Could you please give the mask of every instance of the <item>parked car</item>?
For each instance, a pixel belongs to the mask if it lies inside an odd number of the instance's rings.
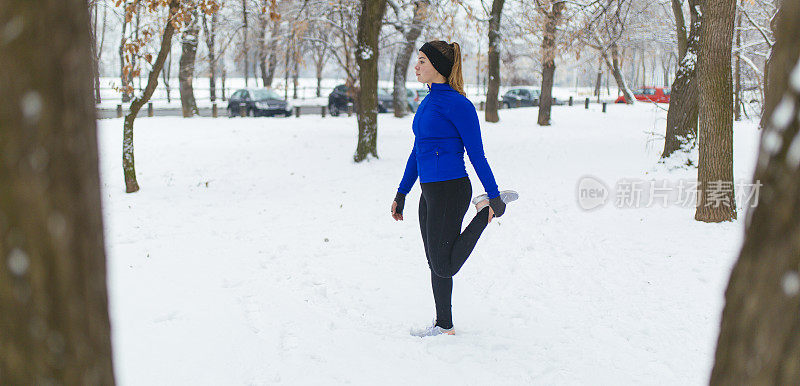
[[[658,103],[669,103],[670,95],[670,89],[661,87],[644,87],[633,91],[634,98],[639,101],[650,101]],[[615,101],[615,103],[626,103],[624,95],[620,95]]]
[[[502,97],[502,104],[503,108],[507,108],[531,106],[539,106],[540,90],[535,88],[520,87],[522,88],[514,88],[507,91]]]
[[[240,109],[242,102],[246,108],[245,115],[250,116],[268,116],[283,115],[289,117],[292,113],[292,104],[284,100],[281,96],[271,89],[267,88],[249,88],[247,89],[240,89],[233,93],[229,99],[227,110],[229,117],[232,117],[241,115]]]
[[[384,89],[378,88],[378,113],[385,113],[389,111],[393,111],[393,95],[389,92]]]
[[[415,113],[421,102],[430,91],[426,88],[421,89],[407,89],[407,93],[408,105],[410,111]]]
[[[347,89],[346,85],[337,85],[329,95],[328,108],[329,111],[332,116],[338,116],[341,112],[345,112],[349,107],[353,106],[353,99],[347,95]],[[385,90],[378,88],[378,113],[384,113],[393,110],[393,96]]]

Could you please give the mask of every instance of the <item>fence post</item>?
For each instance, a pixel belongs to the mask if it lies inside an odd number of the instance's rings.
[[[123,113],[122,106],[121,104],[117,104],[117,118],[121,118],[123,117]]]
[[[590,98],[587,97],[585,100],[585,109],[589,109],[589,106]]]
[[[153,103],[152,102],[148,102],[148,117],[153,117],[154,115],[153,107]]]
[[[484,101],[480,101],[479,107],[479,111],[484,111],[485,107],[485,103]]]
[[[246,103],[240,103],[239,106],[239,113],[240,117],[245,117],[247,114],[247,107]]]
[[[321,114],[322,118],[325,118],[326,114],[326,112],[327,106],[323,106],[325,105],[321,106]]]
[[[300,106],[296,106],[294,107],[295,109],[295,114],[298,119],[300,116]]]
[[[573,106],[573,96],[570,96],[568,102],[568,106]]]
[[[216,103],[212,103],[212,116],[213,118],[217,118],[218,116],[218,108]]]
[[[602,112],[605,113],[606,111],[606,102],[603,102],[602,105]]]

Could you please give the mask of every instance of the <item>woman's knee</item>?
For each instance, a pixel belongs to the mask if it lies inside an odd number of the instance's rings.
[[[446,279],[451,278],[455,275],[451,272],[450,267],[444,266],[440,266],[436,264],[429,263],[429,266],[434,275],[438,277]]]

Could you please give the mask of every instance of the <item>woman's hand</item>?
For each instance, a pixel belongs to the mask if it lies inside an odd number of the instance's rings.
[[[403,216],[402,213],[397,213],[397,211],[396,210],[398,205],[396,201],[394,201],[393,200],[391,209],[392,217],[397,221],[401,221],[403,220]]]
[[[402,212],[403,212],[405,198],[405,194],[400,193],[398,192],[392,204],[390,212],[391,212],[393,218],[397,221],[403,221],[403,216]]]
[[[489,205],[489,215],[487,224],[490,223],[491,223],[492,219],[495,217],[493,209]]]

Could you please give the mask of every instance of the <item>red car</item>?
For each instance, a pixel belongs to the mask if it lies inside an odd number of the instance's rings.
[[[644,87],[633,92],[636,100],[641,101],[650,101],[658,103],[669,103],[670,95],[670,88],[654,87]],[[615,103],[625,103],[625,98],[623,94],[616,99]]]

